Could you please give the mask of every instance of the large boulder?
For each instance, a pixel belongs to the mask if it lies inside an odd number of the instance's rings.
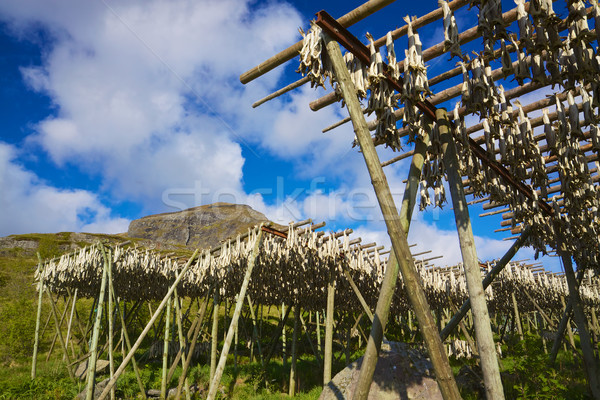
[[[432,364],[422,352],[403,343],[395,342],[383,342],[370,389],[368,399],[373,400],[390,400],[394,399],[411,400],[442,400],[442,396],[437,383],[432,373]],[[355,389],[363,359],[360,358],[336,375],[332,380],[323,390],[318,400],[334,400],[351,399]]]
[[[84,362],[80,363],[75,373],[76,377],[82,380],[85,380],[87,375],[88,367],[88,361],[90,360],[85,360]],[[106,369],[109,365],[109,361],[107,360],[98,359],[96,362],[96,374],[100,373]]]
[[[169,245],[180,245],[191,249],[200,248],[211,248],[219,244],[221,240],[245,232],[251,227],[268,220],[263,214],[246,205],[242,205],[226,203],[216,203],[208,205],[196,207],[177,212],[158,214],[144,217],[131,222],[127,233],[128,237],[146,239]]]

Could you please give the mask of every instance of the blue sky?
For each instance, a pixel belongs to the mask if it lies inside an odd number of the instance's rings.
[[[0,3],[0,60],[1,98],[0,177],[2,183],[0,235],[34,232],[79,231],[116,233],[126,231],[129,221],[151,213],[166,212],[222,200],[248,204],[279,222],[309,218],[328,221],[328,229],[352,228],[366,240],[389,244],[361,154],[350,146],[354,135],[349,124],[325,134],[321,129],[347,115],[337,104],[315,113],[307,105],[326,92],[305,87],[253,110],[250,104],[298,78],[295,60],[244,86],[239,83],[238,75],[300,39],[298,27],[308,28],[308,22],[321,7],[337,18],[362,2],[249,2],[245,0],[206,1],[78,1],[10,0]],[[439,264],[454,264],[461,259],[450,205],[442,209],[416,213],[409,237],[422,250],[432,249],[434,255],[445,255]],[[377,37],[403,24],[404,15],[423,15],[438,6],[433,2],[398,2],[350,29],[363,41],[367,30]],[[500,257],[511,244],[493,230],[499,228],[500,217],[477,218],[482,209],[474,206],[471,211],[480,259]],[[385,167],[395,198],[401,199],[408,162]],[[441,20],[420,32],[425,48],[443,40]],[[476,24],[476,11],[463,9],[455,14],[461,30]],[[444,57],[428,64],[430,78],[453,64]],[[378,149],[382,161],[395,156],[390,150]],[[531,252],[525,249],[516,258],[533,258]],[[544,259],[545,264],[557,269],[556,259]],[[480,38],[463,49],[474,49],[481,44]],[[397,40],[396,52],[405,45],[405,39]],[[504,10],[514,7],[514,2],[505,1]]]

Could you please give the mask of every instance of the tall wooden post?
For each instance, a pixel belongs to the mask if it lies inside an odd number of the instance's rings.
[[[290,369],[289,386],[289,396],[292,397],[295,395],[296,391],[297,365],[297,346],[299,326],[300,314],[300,308],[297,304],[294,307],[294,327],[292,341],[292,356]]]
[[[403,227],[378,156],[347,68],[342,56],[338,43],[325,37],[326,48],[353,124],[354,130],[364,157],[371,179],[392,243],[393,247],[383,281],[371,331],[354,396],[354,400],[363,400],[367,398],[371,383],[385,326],[389,315],[389,309],[398,276],[398,268],[400,268],[409,299],[415,311],[435,372],[440,389],[445,399],[460,399],[460,394],[450,367],[446,351],[436,329],[432,314],[419,280],[406,237],[407,228]],[[410,215],[412,209],[407,209],[405,214]],[[408,227],[408,220],[404,223]]]
[[[314,346],[311,337],[310,333],[306,325],[301,313],[300,312],[299,318],[304,331],[308,342],[311,348],[319,366],[322,366],[322,363],[320,351],[317,351]]]
[[[556,359],[559,349],[561,343],[563,339],[564,334],[567,327],[567,323],[571,317],[572,311],[572,299],[573,298],[569,297],[562,317],[559,323],[556,335],[551,352],[549,359],[550,365],[553,365]],[[577,277],[577,285],[579,285],[583,278],[583,270],[579,270]],[[544,317],[543,316],[540,311],[540,316]],[[566,349],[566,343],[565,345],[565,351]],[[544,321],[544,319],[541,320]]]
[[[320,319],[321,319],[319,311],[316,311],[316,324],[317,344],[317,351],[320,355],[322,351],[321,344],[321,336]]]
[[[35,333],[33,354],[32,359],[32,363],[31,378],[33,381],[36,377],[37,356],[39,345],[40,327],[41,319],[41,315],[43,295],[44,290],[43,269],[44,268],[39,251],[37,254],[39,263],[38,264],[38,274],[40,278],[38,285],[38,302],[36,318],[36,324]]]
[[[522,342],[524,340],[523,331],[521,323],[520,313],[519,313],[517,301],[514,292],[511,292],[511,296],[512,302],[515,321],[516,322],[517,332],[519,334],[519,338]]]
[[[180,354],[185,354],[185,339],[183,334],[182,319],[183,319],[181,309],[180,303],[180,299],[176,289],[174,293],[175,305],[175,310],[177,326],[177,330],[179,342]],[[189,388],[189,382],[186,376],[184,382],[186,394],[186,399],[190,400],[191,396]],[[184,366],[185,362],[182,358],[182,367]]]
[[[567,321],[566,329],[569,339],[569,341],[573,349],[576,349],[576,347],[572,328],[570,322],[570,318],[568,318]],[[567,313],[567,309],[564,298],[565,297],[561,296],[561,304],[563,308],[563,312],[566,314]]]
[[[49,361],[51,355],[53,351],[55,345],[58,338],[58,331],[62,329],[63,323],[65,319],[68,309],[69,303],[71,299],[70,295],[69,297],[64,296],[64,308],[60,318],[59,321],[58,325],[59,329],[57,329],[55,333],[48,352],[47,354],[46,361]],[[59,297],[57,297],[57,301],[56,304],[58,304]],[[63,361],[65,358],[65,356],[63,352]],[[66,346],[66,339],[65,341],[65,348]]]
[[[476,251],[470,218],[461,175],[459,174],[458,157],[447,114],[446,109],[438,109],[436,113],[437,121],[452,200],[455,218],[460,244],[466,281],[474,320],[476,340],[480,357],[485,386],[485,390],[487,399],[504,399],[504,395],[491,325],[485,298],[485,293],[482,285],[480,267]]]
[[[574,317],[580,336],[580,344],[582,348],[585,369],[587,374],[589,386],[594,399],[600,399],[600,376],[599,376],[593,349],[591,345],[591,339],[587,327],[587,323],[585,314],[581,304],[577,282],[572,265],[571,256],[563,251],[559,251],[563,263],[573,309]]]
[[[169,351],[170,335],[170,326],[172,302],[172,296],[170,296],[167,303],[166,308],[165,328],[164,332],[163,349],[162,371],[161,388],[161,393],[160,395],[161,399],[166,399],[167,389],[168,358]]]
[[[218,290],[215,288],[211,288],[208,293],[205,301],[199,311],[195,326],[193,328],[192,341],[191,341],[187,356],[184,362],[177,389],[176,399],[178,400],[180,398],[182,389],[186,380],[188,371],[197,341],[200,332],[203,326],[203,320],[211,290]],[[172,367],[169,373],[170,377],[174,371],[176,365],[176,361]],[[213,310],[214,312],[214,305]]]
[[[65,340],[66,347],[68,347],[71,334],[72,325],[74,317],[76,304],[78,289],[76,288],[72,298],[72,303],[67,330],[67,334]],[[66,360],[66,358],[63,359]]]
[[[236,329],[237,329],[239,318],[245,298],[248,285],[251,278],[252,272],[255,265],[262,239],[263,232],[262,225],[259,227],[255,243],[248,261],[248,265],[246,271],[237,299],[234,311],[224,344],[221,353],[218,365],[215,371],[215,374],[211,382],[207,399],[210,400],[215,398],[224,369],[229,349]]]
[[[285,367],[287,363],[287,351],[286,344],[287,346],[286,329],[285,325],[284,323],[281,337],[282,343],[282,363],[283,367]],[[286,313],[285,310],[285,302],[282,302],[281,311],[281,318],[283,319]]]
[[[121,331],[123,335],[127,350],[127,351],[131,351],[131,344],[128,333],[126,327],[126,323],[124,315],[124,310],[123,313],[117,304],[117,311],[118,311],[121,323]],[[131,360],[134,371],[138,385],[140,389],[140,393],[143,399],[147,398],[145,390],[137,364],[135,357],[132,356]],[[115,301],[117,300],[116,295],[113,288],[111,295]],[[123,357],[125,354],[123,351]]]
[[[327,304],[325,333],[324,356],[323,385],[327,385],[331,379],[332,375],[333,339],[334,306],[335,298],[335,276],[332,270],[330,272],[327,290]]]
[[[105,250],[101,242],[99,245],[104,261],[104,265],[99,296],[97,306],[96,317],[94,325],[90,351],[91,351],[90,357],[87,364],[86,395],[86,400],[90,400],[94,399],[95,381],[95,374],[97,358],[97,350],[101,323],[102,313],[107,282],[109,263]]]
[[[256,343],[260,361],[262,366],[263,360],[263,356],[262,351],[259,334],[257,328],[256,316],[254,311],[253,304],[249,295],[247,295],[247,300],[251,315],[253,326],[253,339]],[[252,358],[251,357],[250,362],[252,362]],[[258,312],[258,308],[257,306],[257,310]]]
[[[109,248],[108,253],[107,277],[108,283],[108,344],[109,366],[110,379],[114,374],[113,344],[113,318],[114,314],[113,305],[113,299],[111,294],[113,290],[112,271],[112,252]],[[115,390],[114,386],[111,390],[110,395],[111,400],[115,400]]]
[[[107,396],[119,377],[123,372],[129,362],[133,357],[136,351],[152,327],[165,306],[169,298],[172,294],[182,278],[185,274],[198,254],[198,250],[196,250],[190,258],[174,282],[169,289],[165,297],[161,302],[157,309],[152,316],[150,320],[128,353],[124,358],[121,364],[102,392],[98,399],[99,400],[104,400]]]
[[[214,296],[213,301],[213,321],[211,333],[211,345],[210,368],[210,379],[212,383],[214,377],[216,369],[217,364],[218,338],[218,327],[219,299],[219,292],[218,288],[215,288]]]
[[[67,369],[71,378],[74,378],[74,375],[71,369],[71,363],[70,358],[68,355],[68,350],[61,331],[61,323],[59,322],[57,308],[56,310],[56,305],[48,288],[46,287],[46,293],[50,302],[52,314],[55,324],[56,333],[62,348],[67,360]]]

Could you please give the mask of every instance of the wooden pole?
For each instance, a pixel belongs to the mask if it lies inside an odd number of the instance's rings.
[[[248,285],[251,278],[252,272],[255,265],[262,239],[263,233],[261,224],[259,228],[255,243],[250,256],[248,260],[248,264],[244,278],[238,295],[236,304],[229,328],[227,334],[225,342],[222,349],[220,359],[214,376],[211,382],[207,399],[210,400],[215,398],[224,369],[230,345],[238,325],[239,318],[246,294]]]
[[[72,305],[68,323],[66,339],[65,338],[66,345],[68,348],[71,332],[73,319],[75,312],[76,303],[78,291],[77,287],[72,298]],[[72,348],[73,350],[73,345]]]
[[[327,304],[325,333],[324,356],[323,385],[327,385],[331,379],[332,372],[333,328],[334,319],[333,315],[334,311],[335,293],[335,287],[336,285],[334,272],[330,270],[329,279],[327,289]]]
[[[207,293],[204,302],[200,305],[195,318],[190,327],[188,331],[187,338],[188,343],[191,339],[192,343],[189,345],[194,347],[199,332],[201,328],[207,308],[210,295],[213,289],[211,288]],[[185,368],[186,354],[181,346],[172,364],[168,374],[167,379],[169,381],[171,380],[175,371],[176,367],[181,359]],[[190,350],[190,354],[194,353]]]
[[[562,317],[558,325],[556,337],[553,344],[550,355],[549,360],[550,365],[553,365],[556,359],[559,349],[561,343],[563,338],[567,323],[571,317],[572,311],[572,299],[569,297]],[[580,283],[583,277],[583,270],[578,271],[577,280],[578,284]]]
[[[582,349],[585,369],[587,374],[589,387],[594,399],[600,399],[600,379],[593,349],[591,345],[591,339],[587,327],[586,317],[581,304],[578,287],[571,260],[571,256],[567,254],[561,249],[559,253],[562,259],[573,309],[574,319],[578,329],[580,337],[580,344]]]
[[[365,300],[350,274],[346,265],[345,264],[342,266],[344,275],[350,284],[359,301],[365,312],[371,321],[373,321],[373,314],[367,304]]]
[[[100,332],[102,313],[107,282],[109,263],[105,250],[101,242],[99,246],[102,253],[104,264],[102,277],[96,312],[96,317],[94,325],[91,346],[91,354],[87,364],[86,395],[86,400],[90,400],[94,399],[96,363],[98,354],[97,350]]]
[[[213,304],[213,321],[211,335],[211,346],[210,369],[210,381],[212,382],[213,378],[214,378],[217,365],[218,339],[218,326],[219,300],[219,291],[217,287],[214,293]]]
[[[277,328],[272,337],[271,344],[269,351],[266,356],[264,360],[263,367],[263,372],[269,364],[271,358],[274,353],[284,325],[286,324],[291,309],[289,306],[284,317],[279,323]]]
[[[43,271],[43,265],[39,251],[37,254],[38,260],[38,274],[40,278],[38,285],[38,302],[36,318],[36,324],[35,333],[33,354],[32,359],[32,363],[31,378],[33,381],[36,377],[37,356],[39,345],[40,330],[41,318],[42,304],[44,288]]]
[[[294,327],[292,341],[292,356],[290,369],[289,384],[289,391],[288,395],[291,397],[295,396],[296,390],[297,366],[297,349],[298,331],[300,328],[299,323],[301,310],[297,304],[294,308]]]
[[[529,236],[530,232],[527,228],[513,244],[501,259],[497,262],[489,273],[485,277],[482,282],[483,289],[485,290],[506,266],[525,242]],[[442,340],[445,340],[459,324],[471,307],[470,299],[467,299],[463,304],[460,309],[451,319],[440,333]]]
[[[573,332],[572,329],[570,322],[570,318],[567,319],[567,324],[566,328],[569,338],[569,342],[570,342],[573,349],[576,349]],[[563,308],[563,312],[566,313],[566,306],[563,295],[562,297],[561,295],[561,303]]]
[[[176,289],[174,293],[175,303],[175,310],[177,326],[177,330],[180,347],[181,352],[185,347],[185,339],[183,333],[182,321],[183,317],[181,312],[180,299]],[[190,400],[191,396],[189,388],[189,381],[186,375],[184,382],[186,394],[186,399]],[[182,360],[182,369],[185,363],[184,360]]]
[[[139,370],[134,355],[131,359],[134,371],[138,385],[140,389],[140,393],[143,399],[147,399],[146,395],[145,388],[143,384]],[[119,314],[121,323],[122,331],[127,349],[127,351],[131,351],[131,344],[127,330],[125,318],[119,307],[116,308]],[[113,287],[112,295],[115,301],[117,300],[116,295]]]
[[[61,317],[59,321],[59,326],[61,329],[67,313],[70,300],[70,295],[69,298],[65,298],[64,304],[64,308],[62,312]],[[55,345],[58,338],[58,333],[55,333],[49,350],[45,361],[49,361],[51,355]],[[59,297],[57,297],[57,302],[55,303],[58,303]]]
[[[108,252],[107,269],[108,291],[109,289],[108,300],[108,344],[109,366],[109,370],[110,378],[112,378],[114,374],[113,344],[114,337],[113,336],[113,318],[114,314],[113,305],[113,299],[111,294],[113,290],[112,271],[112,252],[109,248]],[[115,390],[114,386],[111,390],[110,395],[111,400],[115,400]]]
[[[282,330],[282,336],[281,334],[282,343],[282,364],[284,369],[287,363],[287,350],[286,346],[287,344],[286,331],[286,327],[284,323]],[[285,312],[285,302],[282,302],[281,311],[281,318],[283,319],[286,313]]]
[[[154,313],[146,326],[115,373],[115,375],[110,380],[98,399],[99,400],[105,400],[110,390],[115,384],[117,380],[124,370],[138,348],[150,330],[165,306],[169,298],[174,291],[179,282],[189,268],[196,257],[198,250],[196,250],[190,258],[174,282],[169,289],[167,293]]]
[[[202,327],[202,318],[199,318],[193,333],[193,337],[182,371],[179,381],[176,396],[176,400],[180,399],[182,388],[184,384],[191,361],[200,331]],[[203,309],[205,310],[201,312],[201,316],[203,317],[206,308]],[[208,300],[208,296],[207,299],[204,304],[207,304]],[[210,290],[217,290],[217,287]],[[213,306],[213,312],[214,310],[214,304]]]
[[[338,43],[326,37],[325,41],[327,51],[353,123],[355,133],[370,174],[372,183],[380,205],[392,243],[393,248],[383,282],[365,355],[354,395],[354,400],[365,400],[368,395],[385,325],[389,314],[389,308],[400,268],[409,299],[417,315],[429,355],[430,355],[440,389],[445,399],[460,399],[460,394],[450,367],[446,351],[435,328],[435,324],[415,267],[406,238],[406,232],[403,228],[371,137],[354,88],[340,50]],[[408,227],[408,220],[404,223]]]
[[[225,298],[224,314],[224,318],[223,328],[224,326],[223,332],[224,336],[223,337],[224,341],[226,338],[227,330],[224,328],[228,326],[228,321],[227,321],[230,310],[229,298]]]
[[[504,395],[497,357],[490,320],[485,298],[485,294],[481,280],[481,275],[469,213],[458,165],[459,161],[446,110],[437,108],[436,113],[437,121],[448,179],[462,256],[468,294],[471,303],[474,320],[476,341],[480,358],[484,380],[487,400],[495,399],[504,400]]]
[[[256,318],[251,299],[249,295],[247,295],[247,300],[250,310],[253,326],[253,337],[256,342],[257,348],[259,354],[259,358],[262,366],[263,360],[262,349],[261,347],[260,340],[257,328]],[[252,358],[250,361],[252,362]]]
[[[351,337],[351,330],[352,328],[350,324],[350,315],[348,312],[348,326],[346,332],[346,343],[345,350],[346,365],[347,367],[350,363],[350,357]]]
[[[163,347],[162,373],[161,386],[161,390],[160,399],[166,399],[167,389],[168,358],[169,353],[170,335],[170,327],[172,300],[172,296],[170,296],[167,303],[166,308],[166,313],[164,334]]]
[[[319,311],[316,311],[316,324],[317,344],[317,351],[320,355],[322,351],[321,344],[321,336],[320,319],[321,319]]]
[[[302,314],[300,314],[299,318],[306,336],[307,340],[316,359],[319,366],[322,366],[322,362],[320,354],[320,352],[316,350],[311,339],[310,334],[304,320],[302,316]]]
[[[521,320],[516,299],[514,292],[511,292],[511,296],[512,302],[515,321],[516,322],[517,332],[519,334],[519,338],[522,342],[524,340],[522,327],[521,322]]]
[[[67,369],[71,378],[74,378],[74,375],[70,367],[71,363],[70,358],[68,355],[68,350],[61,332],[58,318],[58,314],[56,309],[56,305],[48,288],[46,286],[46,293],[50,301],[52,314],[60,343],[66,356],[67,362]]]

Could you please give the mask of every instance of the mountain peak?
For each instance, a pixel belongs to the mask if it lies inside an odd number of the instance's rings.
[[[244,232],[251,227],[268,220],[265,215],[253,209],[248,205],[220,202],[196,207],[180,211],[145,216],[130,223],[127,235],[132,238],[148,239],[167,245],[182,245],[188,248],[210,248],[216,246],[224,239]]]

